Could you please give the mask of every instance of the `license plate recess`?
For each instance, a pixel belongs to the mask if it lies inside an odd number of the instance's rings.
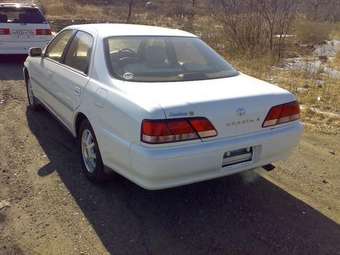
[[[246,162],[252,161],[253,157],[253,147],[245,147],[247,148],[243,148],[230,151],[224,153],[223,158],[222,167],[224,167],[238,164]]]

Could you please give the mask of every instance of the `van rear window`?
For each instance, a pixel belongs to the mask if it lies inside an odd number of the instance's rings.
[[[46,23],[46,21],[39,9],[35,8],[27,8],[23,7],[19,8],[13,7],[0,7],[0,23],[18,23],[33,24]]]

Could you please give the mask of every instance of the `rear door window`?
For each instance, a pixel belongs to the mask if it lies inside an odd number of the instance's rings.
[[[24,7],[20,8],[12,7],[0,7],[0,23],[10,23],[31,24],[36,24],[47,23],[46,20],[38,8],[30,8]]]
[[[57,35],[57,36],[48,46],[45,53],[45,57],[47,57],[56,61],[61,62],[66,47],[69,43],[74,34],[74,31],[72,30],[66,30]]]
[[[87,74],[89,66],[91,56],[93,41],[93,37],[90,35],[84,32],[79,31],[75,36],[71,44],[65,57],[64,64],[65,64],[86,74]]]

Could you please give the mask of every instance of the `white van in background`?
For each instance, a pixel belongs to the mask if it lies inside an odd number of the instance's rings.
[[[30,47],[44,48],[47,43],[52,39],[52,35],[50,26],[40,10],[36,5],[31,4],[9,3],[0,3],[0,54],[27,54]]]

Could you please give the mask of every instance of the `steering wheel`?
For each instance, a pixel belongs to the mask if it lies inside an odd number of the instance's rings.
[[[123,62],[123,64],[126,64],[132,62],[136,62],[138,58],[138,57],[137,53],[133,50],[129,48],[124,48],[120,50],[119,50],[118,54],[119,58],[119,62]]]

